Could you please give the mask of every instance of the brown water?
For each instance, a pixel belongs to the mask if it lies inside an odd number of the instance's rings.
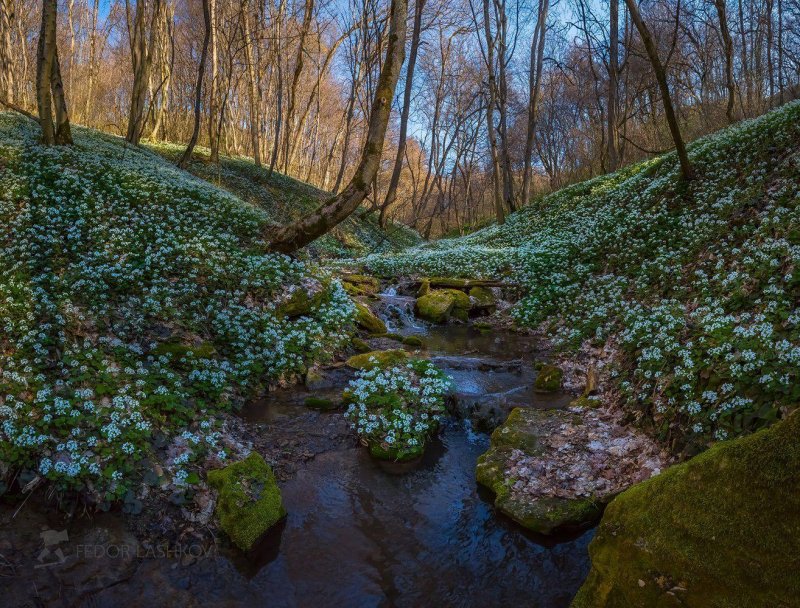
[[[84,606],[166,606],[365,607],[567,607],[588,571],[587,545],[594,532],[570,539],[539,539],[494,512],[490,497],[480,492],[475,480],[475,461],[488,447],[488,434],[475,432],[469,420],[452,419],[445,424],[439,439],[431,443],[418,467],[404,474],[392,474],[377,464],[348,434],[332,439],[326,436],[310,461],[299,464],[292,478],[280,483],[288,519],[264,544],[258,556],[247,559],[225,547],[198,560],[181,556],[157,557],[143,553],[118,516],[105,516],[93,521],[83,520],[71,526],[65,564],[34,570],[41,543],[37,538],[42,525],[58,526],[28,508],[20,518],[0,526],[0,554],[11,555],[16,567],[5,573],[0,558],[0,589],[7,588],[10,605]],[[504,333],[484,334],[470,328],[450,326],[426,332],[431,354],[456,379],[456,393],[478,399],[483,395],[507,394],[530,407],[556,405],[568,397],[535,395],[530,390],[535,343],[529,338]],[[283,426],[310,435],[340,423],[341,413],[310,413],[301,403],[307,391],[297,389],[277,392],[247,408],[247,419],[274,429]],[[130,547],[127,559],[103,554],[96,558],[79,552],[78,546],[98,544],[98,540]],[[348,372],[341,372],[334,383],[346,382]],[[11,512],[5,507],[0,513],[7,521]],[[14,560],[22,552],[26,560]]]

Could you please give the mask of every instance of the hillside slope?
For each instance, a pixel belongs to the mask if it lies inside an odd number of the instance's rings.
[[[462,238],[446,240],[393,255],[367,256],[364,264],[376,274],[415,274],[478,277],[506,277],[525,286],[528,294],[513,311],[521,325],[544,328],[567,350],[589,344],[605,344],[614,351],[609,377],[631,414],[680,443],[725,438],[763,426],[800,401],[800,128],[800,103],[794,102],[758,119],[744,122],[691,144],[688,151],[699,176],[689,184],[679,182],[677,158],[672,153],[553,193],[510,217],[504,225],[494,225]]]
[[[25,118],[0,113],[0,317],[4,326],[0,341],[0,480],[9,469],[21,473],[23,482],[38,476],[99,501],[123,497],[141,472],[153,469],[152,459],[160,458],[167,479],[184,486],[197,478],[188,472],[193,463],[209,458],[223,462],[227,457],[216,416],[260,387],[302,373],[311,363],[328,358],[348,339],[355,308],[340,284],[319,269],[281,255],[264,255],[260,232],[268,213],[180,170],[154,153],[124,145],[121,139],[76,127],[74,147],[38,146],[38,128]]]
[[[219,165],[208,162],[209,150],[198,146],[188,169],[191,173],[211,183],[264,210],[273,222],[282,224],[297,219],[303,214],[317,207],[329,194],[306,183],[276,172],[270,176],[267,168],[256,166],[250,157],[220,157]],[[390,223],[385,230],[379,228],[377,213],[363,214],[359,211],[328,233],[307,247],[305,251],[315,257],[338,257],[397,251],[421,243],[421,238],[416,232],[403,225]],[[186,146],[161,142],[146,142],[147,147],[168,160],[176,162]]]

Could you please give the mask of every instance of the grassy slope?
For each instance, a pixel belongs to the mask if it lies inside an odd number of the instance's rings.
[[[514,310],[518,322],[531,326],[544,325],[564,348],[576,348],[586,340],[601,343],[611,339],[620,349],[612,375],[632,414],[653,423],[663,434],[697,442],[728,437],[762,426],[775,418],[782,407],[794,407],[800,398],[800,103],[791,103],[759,119],[745,122],[693,143],[689,150],[699,178],[689,184],[680,183],[674,153],[564,189],[511,216],[505,224],[492,226],[462,238],[446,240],[393,255],[366,257],[366,266],[375,273],[425,273],[438,275],[495,277],[503,274],[527,287],[528,295]]]
[[[219,165],[208,162],[208,149],[198,147],[189,169],[193,174],[234,194],[244,200],[265,210],[274,223],[286,223],[315,208],[329,194],[308,184],[275,172],[270,178],[268,169],[255,166],[250,157],[221,157]],[[416,232],[400,224],[390,224],[385,232],[378,225],[376,212],[363,216],[358,211],[330,233],[319,239],[307,248],[313,257],[342,257],[372,253],[396,251],[419,243],[421,239]],[[160,142],[149,142],[147,147],[171,161],[176,161],[184,150],[184,146]]]
[[[184,172],[151,151],[129,148],[118,138],[76,127],[74,147],[39,147],[37,126],[13,114],[0,114],[0,368],[0,494],[6,471],[25,482],[38,473],[62,487],[80,488],[98,501],[126,496],[145,470],[153,471],[152,461],[160,459],[167,479],[183,487],[195,481],[198,463],[225,460],[217,414],[262,385],[302,372],[309,363],[328,357],[346,340],[355,309],[339,283],[312,266],[279,255],[264,255],[259,229],[270,218],[265,211]],[[287,298],[301,316],[285,315]],[[156,453],[154,443],[169,450]]]

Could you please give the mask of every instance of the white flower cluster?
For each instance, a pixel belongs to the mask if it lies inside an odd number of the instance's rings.
[[[406,363],[384,368],[372,357],[374,367],[359,372],[345,393],[345,399],[350,403],[345,415],[359,436],[367,442],[375,442],[398,456],[421,453],[427,438],[437,427],[445,411],[444,398],[450,386],[450,379],[431,362],[413,359]]]

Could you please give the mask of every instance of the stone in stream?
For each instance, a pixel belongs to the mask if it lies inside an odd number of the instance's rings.
[[[221,469],[208,471],[208,484],[218,491],[216,513],[220,521],[220,525],[236,546],[245,552],[250,551],[269,529],[285,517],[286,513],[273,471],[259,453],[253,452],[246,458]]]
[[[456,289],[439,289],[430,291],[416,300],[415,309],[419,317],[434,323],[445,323],[451,316],[463,321],[467,320],[471,304],[469,296],[463,292]]]
[[[594,523],[600,516],[604,507],[617,493],[638,481],[659,471],[665,462],[658,447],[644,435],[621,426],[618,421],[597,411],[574,408],[567,410],[545,410],[515,408],[504,423],[492,433],[490,449],[479,458],[476,470],[477,482],[494,492],[496,508],[526,528],[545,535],[560,531],[581,529]]]
[[[589,548],[593,568],[573,603],[573,608],[592,608],[670,606],[757,606],[762,607],[797,606],[800,592],[798,569],[800,550],[800,416],[797,412],[770,428],[745,437],[718,443],[702,454],[622,493],[609,506]]]
[[[534,386],[538,392],[552,392],[560,390],[563,378],[563,371],[558,367],[553,365],[545,364],[540,367]]]

